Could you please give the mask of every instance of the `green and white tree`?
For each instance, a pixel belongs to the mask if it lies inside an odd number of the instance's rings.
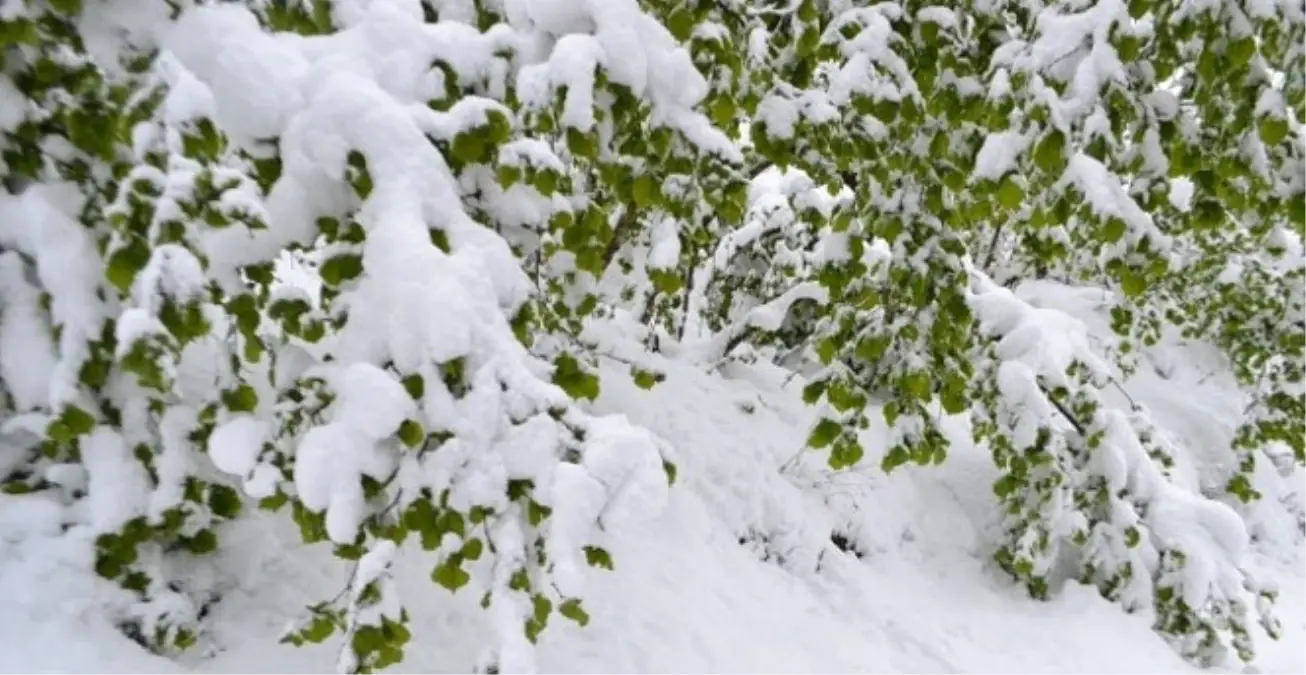
[[[502,635],[486,662],[513,671],[531,669],[530,645],[555,614],[586,624],[582,566],[613,567],[598,522],[611,527],[658,508],[674,472],[655,437],[616,418],[589,416],[573,400],[594,398],[597,382],[569,352],[540,344],[541,338],[575,337],[605,266],[589,260],[614,239],[612,223],[637,206],[698,215],[745,184],[729,171],[739,152],[694,109],[693,68],[666,30],[630,6],[513,18],[485,8],[397,3],[158,4],[158,16],[136,16],[127,5],[29,2],[4,15],[5,86],[18,114],[5,121],[5,322],[26,320],[8,339],[4,421],[29,430],[6,449],[5,490],[58,499],[94,554],[97,573],[122,587],[123,629],[156,651],[188,647],[198,636],[203,592],[181,584],[187,564],[222,545],[222,523],[252,508],[290,512],[307,542],[326,542],[354,569],[345,593],[316,605],[284,638],[295,643],[343,636],[339,667],[349,672],[382,669],[403,657],[407,616],[388,575],[393,556],[415,547],[427,550],[434,584],[479,595]],[[724,175],[668,197],[664,188],[702,165]],[[631,37],[643,71],[602,56],[604,48]],[[626,224],[630,251],[653,241],[656,217]],[[299,260],[317,285],[284,280]],[[141,24],[103,21],[116,7]],[[658,195],[642,177],[660,159],[658,166]],[[659,143],[631,146],[629,138],[653,134]]]
[[[1131,611],[1152,604],[1158,627],[1187,656],[1204,663],[1219,661],[1228,642],[1244,660],[1252,657],[1246,610],[1254,602],[1268,631],[1279,632],[1266,607],[1275,594],[1239,567],[1247,534],[1227,507],[1191,496],[1164,479],[1173,457],[1142,407],[1124,418],[1102,407],[1101,392],[1135,370],[1138,357],[1170,331],[1220,348],[1249,398],[1222,488],[1234,502],[1256,499],[1253,474],[1258,456],[1286,445],[1303,461],[1303,291],[1302,68],[1303,6],[1299,3],[967,2],[945,8],[912,2],[871,5],[812,1],[758,4],[735,36],[759,47],[748,62],[762,88],[746,112],[757,160],[801,171],[831,191],[854,195],[810,227],[805,259],[816,261],[805,277],[771,280],[768,302],[815,280],[828,292],[821,317],[772,318],[774,327],[811,326],[803,333],[771,331],[763,341],[779,340],[822,365],[804,394],[823,411],[808,440],[839,469],[863,460],[859,430],[882,423],[897,441],[880,455],[884,469],[945,461],[948,442],[936,424],[939,414],[964,415],[1005,475],[993,488],[1009,517],[997,561],[1039,597],[1048,596],[1058,558],[1078,557],[1082,579]],[[1106,289],[1115,343],[1094,349],[1067,315],[1029,305],[1019,290],[1037,280]],[[1170,509],[1186,510],[1222,536],[1196,542],[1164,520]],[[739,270],[734,286],[756,287],[748,270]],[[1194,578],[1193,569],[1219,569],[1215,577]],[[750,256],[774,257],[762,240]]]
[[[426,555],[434,584],[480,597],[499,634],[483,665],[510,672],[532,668],[531,645],[556,614],[585,625],[583,566],[613,568],[606,533],[658,508],[676,474],[661,441],[618,416],[594,416],[599,353],[616,333],[672,356],[706,330],[709,360],[769,358],[808,377],[804,397],[821,412],[808,441],[840,469],[865,460],[860,430],[883,424],[894,443],[876,454],[885,469],[947,460],[940,415],[964,415],[1003,474],[993,490],[1006,515],[997,561],[1040,598],[1062,581],[1055,560],[1129,611],[1151,608],[1159,631],[1196,662],[1218,662],[1228,645],[1250,659],[1248,606],[1273,635],[1272,591],[1241,569],[1247,532],[1228,502],[1256,500],[1255,465],[1265,453],[1304,462],[1306,122],[1306,6],[1295,0],[968,0],[948,6],[832,0],[164,0],[12,0],[0,13],[0,482],[5,492],[54,503],[107,582],[124,630],[155,651],[183,650],[202,637],[205,589],[187,572],[223,545],[224,525],[257,509],[290,514],[307,542],[326,544],[350,571],[345,592],[315,605],[283,639],[297,643],[340,639],[340,669],[364,673],[399,662],[410,636],[390,571],[396,555]],[[1167,478],[1175,449],[1144,409],[1108,410],[1101,393],[1132,373],[1149,348],[1171,333],[1218,347],[1248,398],[1218,499],[1193,494]],[[1033,282],[1104,288],[1117,341],[1090,345],[1080,325],[1022,293]],[[766,171],[780,171],[779,188],[748,193]],[[636,369],[636,383],[653,386],[660,375]]]

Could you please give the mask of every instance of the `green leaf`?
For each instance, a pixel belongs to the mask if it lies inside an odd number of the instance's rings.
[[[531,587],[529,576],[525,569],[518,568],[512,575],[509,582],[509,589],[516,590],[522,592],[529,592]]]
[[[451,532],[461,537],[465,536],[466,531],[464,519],[460,512],[452,508],[448,508],[443,511],[439,518],[439,527],[446,532]]]
[[[482,554],[484,546],[482,540],[478,538],[473,538],[466,541],[459,554],[466,560],[474,561],[479,559]]]
[[[587,564],[593,567],[603,568],[610,571],[614,570],[613,562],[609,553],[605,550],[601,548],[592,546],[585,546],[584,548]]]
[[[1300,232],[1302,228],[1306,228],[1306,192],[1298,192],[1294,197],[1290,199],[1288,207],[1290,222],[1297,227]]]
[[[1010,174],[1003,178],[997,190],[997,199],[999,204],[1006,209],[1015,209],[1020,206],[1024,198],[1024,191]]]
[[[1241,68],[1247,65],[1250,61],[1256,50],[1254,37],[1246,36],[1231,43],[1226,50],[1225,55],[1233,68]]]
[[[556,172],[547,169],[536,171],[531,179],[531,184],[542,196],[549,197],[557,192],[559,176]]]
[[[660,191],[653,177],[647,174],[642,174],[634,180],[632,187],[632,198],[636,206],[642,208],[648,208],[657,204],[658,199],[658,195]]]
[[[940,402],[946,414],[953,415],[960,414],[966,410],[968,405],[966,394],[966,385],[964,380],[950,376],[940,393]]]
[[[827,365],[832,362],[835,355],[838,349],[838,343],[832,338],[828,338],[819,342],[816,349],[818,358],[823,365]]]
[[[864,453],[860,444],[850,436],[845,435],[839,437],[832,447],[828,461],[828,465],[834,470],[839,470],[856,465],[861,459]]]
[[[241,384],[234,389],[225,391],[220,396],[223,405],[232,412],[254,412],[258,405],[259,398],[254,389],[246,384]]]
[[[198,555],[208,554],[216,550],[218,546],[218,540],[216,534],[210,529],[204,529],[197,532],[193,537],[183,537],[181,541],[184,547],[193,554]]]
[[[1111,217],[1104,224],[1101,231],[1101,239],[1107,243],[1114,243],[1122,239],[1126,231],[1127,226],[1124,220],[1117,217]]]
[[[361,254],[342,254],[330,258],[323,262],[319,270],[320,277],[328,286],[337,287],[346,281],[353,279],[361,275],[363,271],[363,264]]]
[[[815,426],[808,437],[807,444],[810,448],[819,449],[827,447],[839,436],[842,431],[842,426],[837,422],[823,417]]]
[[[0,20],[0,47],[23,44],[36,45],[40,44],[40,35],[33,21],[23,18],[14,18],[9,20]],[[4,61],[0,59],[0,65]]]
[[[334,555],[338,558],[349,561],[356,561],[360,560],[366,551],[363,546],[355,544],[341,544],[335,546],[333,550]]]
[[[865,338],[858,343],[854,351],[857,357],[870,364],[878,363],[887,350],[891,343],[892,337],[888,335]]]
[[[647,390],[652,388],[657,384],[665,380],[665,375],[659,372],[641,369],[642,368],[632,367],[631,371],[634,382],[639,388]]]
[[[89,434],[96,425],[96,418],[89,413],[74,405],[67,405],[58,419],[73,437]]]
[[[487,148],[483,134],[478,128],[457,134],[451,143],[450,150],[453,157],[464,164],[471,164],[480,163],[487,152]]]
[[[891,448],[881,461],[881,469],[888,473],[901,466],[910,462],[911,455],[908,449],[900,444]]]
[[[326,641],[327,638],[331,636],[335,628],[335,624],[328,616],[318,615],[304,628],[298,634],[303,640],[315,644],[319,644]]]
[[[431,577],[433,581],[452,592],[456,591],[470,582],[470,575],[461,568],[461,560],[459,556],[453,555],[448,558],[441,564],[434,568]]]
[[[567,146],[569,151],[574,156],[592,159],[598,157],[598,146],[594,139],[588,134],[573,127],[568,127],[566,132]]]
[[[538,526],[551,514],[552,510],[550,507],[545,507],[532,499],[527,502],[527,510],[528,522],[533,526]]]
[[[727,130],[733,126],[736,113],[736,106],[733,100],[726,96],[720,96],[713,101],[710,107],[710,113],[713,121],[717,126]]]
[[[1039,142],[1034,151],[1035,164],[1043,171],[1049,174],[1059,174],[1067,162],[1064,157],[1065,137],[1061,130],[1053,129]]]
[[[149,261],[151,254],[149,247],[142,241],[134,238],[128,245],[115,251],[108,259],[105,270],[106,279],[118,290],[125,294],[129,292],[137,274]]]
[[[1012,493],[1019,487],[1020,483],[1019,479],[1009,474],[1003,476],[993,484],[993,491],[996,496],[1001,499],[1006,497]]]
[[[1131,35],[1120,35],[1116,41],[1115,45],[1118,55],[1122,61],[1127,63],[1135,60],[1139,54],[1141,47],[1141,41],[1138,37]]]
[[[1125,268],[1121,271],[1119,280],[1122,292],[1128,297],[1132,298],[1140,295],[1147,289],[1147,283],[1144,277],[1138,272],[1128,268]]]
[[[366,158],[361,152],[354,150],[349,153],[347,157],[348,170],[347,171],[348,179],[355,192],[360,199],[366,199],[370,194],[374,186],[367,165]]]
[[[924,44],[932,48],[936,48],[939,41],[939,24],[932,22],[923,22],[919,24],[920,34]]]
[[[677,41],[684,42],[690,38],[695,24],[693,15],[687,7],[682,5],[675,10],[667,19],[667,28],[672,35]]]
[[[546,625],[549,616],[553,609],[551,601],[543,594],[537,593],[532,598],[533,619],[542,626]]]
[[[930,381],[927,375],[923,372],[911,372],[904,375],[900,381],[900,386],[903,392],[913,399],[922,401],[930,399]]]
[[[593,401],[599,396],[599,378],[582,370],[579,362],[569,354],[563,353],[554,360],[555,369],[552,381],[573,398]]]
[[[499,184],[502,189],[506,190],[516,183],[521,181],[523,177],[523,173],[519,167],[511,165],[499,165],[496,170],[496,177]]]
[[[816,381],[805,386],[802,392],[802,398],[805,404],[811,405],[817,402],[826,391],[827,385],[826,381]]]
[[[588,614],[583,609],[579,600],[574,598],[564,601],[559,607],[559,611],[561,615],[575,622],[582,627],[586,626],[589,622],[590,618]]]
[[[410,448],[418,448],[424,443],[426,435],[423,426],[418,422],[411,419],[407,419],[402,422],[399,427],[396,434],[400,441],[406,446]]]
[[[1289,125],[1287,120],[1281,118],[1268,116],[1261,119],[1259,123],[1259,136],[1262,142],[1268,145],[1277,145],[1288,137],[1289,129]]]
[[[797,13],[797,17],[801,22],[808,23],[813,23],[820,17],[819,12],[816,6],[815,0],[801,0],[798,6]]]
[[[423,399],[425,390],[424,379],[420,374],[413,374],[403,378],[401,382],[410,397],[416,400]]]
[[[302,539],[305,543],[310,544],[325,541],[327,537],[324,514],[311,511],[298,500],[293,500],[292,505],[292,518],[299,527]]]
[[[238,492],[233,488],[222,485],[210,484],[208,498],[208,506],[215,516],[227,519],[235,518],[239,513],[242,505],[242,501]]]

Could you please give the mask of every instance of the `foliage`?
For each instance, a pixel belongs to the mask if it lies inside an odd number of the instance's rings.
[[[896,441],[879,455],[883,469],[944,461],[949,445],[938,416],[964,414],[1004,474],[993,489],[1007,512],[1007,534],[998,549],[997,560],[1037,597],[1046,597],[1058,579],[1053,562],[1073,555],[1088,582],[1130,611],[1153,604],[1159,630],[1199,663],[1219,662],[1228,639],[1243,660],[1251,658],[1245,607],[1274,596],[1241,570],[1238,550],[1187,544],[1155,515],[1187,498],[1165,479],[1171,460],[1141,407],[1125,419],[1103,408],[1101,392],[1136,370],[1139,356],[1174,332],[1219,347],[1250,398],[1223,490],[1237,503],[1257,498],[1253,475],[1258,456],[1282,442],[1303,461],[1303,279],[1302,6],[1298,3],[962,2],[948,8],[911,2],[870,5],[808,0],[759,4],[731,38],[749,46],[743,99],[755,154],[826,187],[819,218],[794,220],[783,244],[763,237],[732,259],[796,260],[801,265],[736,266],[715,284],[751,292],[744,300],[720,292],[722,311],[739,318],[726,334],[757,332],[756,310],[792,308],[756,341],[718,343],[750,359],[757,344],[781,344],[773,353],[792,364],[794,351],[808,349],[806,400],[821,407],[808,441],[838,469],[863,460],[860,430],[882,422]],[[1030,305],[1040,282],[1105,288],[1116,343],[1094,348],[1066,314]],[[814,281],[827,291],[821,311],[782,302],[786,295]],[[1193,557],[1219,569],[1220,580],[1192,580]],[[798,213],[808,196],[776,191]],[[725,3],[686,3],[706,18]],[[995,281],[1018,293],[984,290]],[[1272,635],[1278,630],[1268,613],[1261,620]],[[1188,593],[1174,590],[1187,573]]]
[[[141,13],[117,1],[23,0],[0,17],[0,179],[0,321],[23,331],[0,331],[0,423],[30,431],[0,475],[5,492],[54,496],[95,540],[95,570],[126,592],[124,629],[158,652],[185,649],[203,638],[204,588],[189,587],[185,570],[222,546],[227,523],[260,510],[290,514],[306,542],[327,544],[352,570],[340,596],[314,605],[283,639],[298,644],[341,637],[340,668],[365,673],[398,663],[411,636],[390,572],[395,557],[423,548],[435,586],[481,595],[500,638],[488,656],[498,670],[530,669],[532,644],[556,614],[585,626],[584,569],[613,569],[600,520],[634,475],[665,487],[677,474],[654,435],[587,410],[600,393],[597,358],[615,331],[671,356],[702,337],[714,361],[768,359],[801,373],[818,416],[807,443],[844,469],[875,455],[884,469],[945,462],[950,445],[940,418],[962,415],[1003,474],[993,489],[1005,515],[997,562],[1041,599],[1065,579],[1053,563],[1072,559],[1078,579],[1132,611],[1151,607],[1159,631],[1196,662],[1218,663],[1228,645],[1250,660],[1249,601],[1271,635],[1273,592],[1240,567],[1246,534],[1232,509],[1179,488],[1167,475],[1178,450],[1141,406],[1124,413],[1103,403],[1156,344],[1175,335],[1219,348],[1248,399],[1219,498],[1235,505],[1256,499],[1256,461],[1285,444],[1304,462],[1306,341],[1305,8],[1300,2],[1070,0],[854,3],[847,0],[660,0],[548,3],[483,0],[271,0],[242,3],[165,2]],[[1091,345],[1080,325],[1034,298],[1046,283],[1104,289],[1115,342]],[[1168,519],[1178,508],[1215,533],[1197,543]],[[893,443],[868,454],[860,432],[883,423]],[[657,387],[664,374],[633,365],[638,387]]]

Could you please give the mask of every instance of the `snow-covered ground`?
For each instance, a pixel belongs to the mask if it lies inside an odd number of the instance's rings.
[[[1193,672],[1139,616],[1127,616],[1086,587],[1068,586],[1049,603],[1033,602],[988,562],[996,513],[989,487],[997,474],[984,454],[958,439],[952,454],[941,468],[907,468],[885,477],[868,456],[865,469],[831,475],[815,452],[798,456],[811,415],[799,398],[799,384],[758,368],[734,367],[721,374],[659,361],[669,378],[647,393],[631,383],[624,364],[605,363],[601,412],[621,412],[665,438],[675,449],[680,477],[661,515],[610,540],[616,571],[589,569],[588,628],[555,617],[539,642],[539,668],[546,672]],[[325,550],[302,547],[292,525],[274,517],[245,523],[227,535],[220,563],[228,593],[211,611],[211,633],[178,664],[150,655],[116,632],[95,601],[107,588],[62,554],[73,549],[57,538],[30,538],[21,545],[0,544],[0,671],[17,672],[323,672],[333,668],[335,644],[298,648],[276,643],[281,629],[304,605],[336,594],[348,569]],[[451,594],[428,580],[422,554],[400,561],[398,579],[413,617],[414,639],[398,672],[467,672],[492,634],[472,593]],[[1300,545],[1282,534],[1282,524],[1266,528],[1253,563],[1279,581],[1285,638],[1277,644],[1258,638],[1260,673],[1305,673],[1306,596]],[[1184,441],[1200,444],[1219,420],[1194,371],[1181,369],[1170,381],[1142,376],[1129,388],[1155,406],[1159,418]],[[830,542],[836,531],[857,553],[842,551]]]

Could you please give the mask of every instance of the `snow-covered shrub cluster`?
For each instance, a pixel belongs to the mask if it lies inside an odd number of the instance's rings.
[[[556,614],[585,624],[583,565],[612,566],[601,531],[659,508],[672,473],[655,437],[616,418],[591,417],[573,399],[593,397],[594,382],[565,351],[551,367],[527,349],[567,325],[536,328],[535,317],[558,317],[576,293],[564,268],[535,273],[553,286],[538,294],[518,255],[557,267],[577,221],[603,229],[611,201],[594,207],[567,168],[582,145],[592,154],[611,140],[612,123],[658,125],[679,157],[727,156],[732,147],[692,110],[692,67],[666,31],[631,5],[519,12],[510,18],[412,2],[213,4],[6,3],[5,176],[10,191],[3,204],[4,287],[5,489],[57,500],[67,508],[66,527],[93,547],[95,571],[123,587],[122,624],[154,649],[186,648],[197,639],[199,604],[175,568],[178,556],[207,554],[221,545],[221,523],[252,507],[290,512],[307,542],[326,541],[356,569],[347,592],[320,604],[285,639],[314,642],[342,632],[341,669],[380,669],[403,658],[407,613],[388,581],[390,560],[408,540],[429,552],[434,583],[479,594],[503,634],[490,663],[513,672],[531,668],[529,644]],[[314,272],[315,293],[278,275],[291,251]],[[608,111],[620,108],[595,82],[604,71],[636,121]],[[616,44],[633,60],[597,72]]]
[[[1277,478],[1256,468],[1267,455],[1284,475],[1303,460],[1305,425],[1302,225],[1306,222],[1302,125],[1306,116],[1305,7],[1301,2],[961,2],[944,7],[912,2],[871,4],[807,0],[761,4],[731,37],[746,48],[740,88],[756,164],[790,167],[771,199],[787,202],[787,212],[759,199],[754,208],[789,217],[783,243],[753,234],[766,228],[752,221],[725,240],[733,266],[713,280],[721,288],[766,289],[741,298],[722,293],[726,311],[758,330],[750,309],[766,315],[771,330],[750,345],[717,339],[736,358],[754,359],[758,344],[809,377],[804,396],[822,412],[808,439],[838,469],[863,460],[863,429],[883,424],[891,447],[874,450],[883,468],[944,462],[949,445],[939,418],[962,415],[1004,474],[993,488],[1008,517],[996,561],[1041,598],[1069,577],[1095,586],[1130,612],[1146,609],[1183,654],[1202,663],[1222,662],[1230,645],[1244,661],[1251,658],[1249,613],[1272,635],[1279,631],[1270,610],[1276,592],[1243,566],[1248,535],[1237,513],[1260,496],[1256,482]],[[1142,406],[1112,411],[1103,404],[1161,343],[1180,339],[1216,347],[1247,396],[1239,432],[1201,486],[1170,477],[1176,449]],[[1100,308],[1118,337],[1109,343],[1092,342],[1080,321],[1035,301],[1040,283],[1100,290]],[[822,199],[790,189],[797,171],[821,187]],[[700,2],[699,16],[715,17],[727,3]],[[816,219],[793,218],[810,204],[822,205]],[[787,303],[788,293],[802,293],[818,303]],[[753,251],[740,253],[730,237],[749,241]]]
[[[395,556],[426,556],[433,583],[480,597],[498,633],[481,666],[506,672],[532,669],[531,645],[555,615],[586,624],[584,567],[613,568],[604,538],[658,511],[677,475],[671,451],[654,433],[588,409],[600,390],[595,362],[617,341],[710,365],[766,358],[794,371],[820,416],[807,441],[841,469],[875,455],[884,469],[947,460],[941,416],[962,416],[1003,473],[993,490],[1006,515],[996,561],[1040,599],[1075,578],[1131,611],[1145,611],[1184,655],[1204,664],[1251,655],[1249,612],[1274,635],[1273,590],[1243,567],[1248,536],[1239,510],[1258,498],[1267,455],[1285,475],[1304,461],[1306,144],[1306,5],[1294,0],[968,0],[947,6],[817,0],[13,0],[0,7],[0,468],[6,508],[22,503],[58,523],[21,536],[56,536],[115,588],[107,607],[124,631],[156,652],[183,650],[200,639],[209,589],[193,570],[223,544],[224,524],[258,509],[286,514],[351,569],[346,589],[314,606],[283,638],[295,644],[339,639],[342,671],[376,671],[404,658],[408,614],[390,575]],[[1122,412],[1104,404],[1161,342],[1181,339],[1218,348],[1247,397],[1244,418],[1231,447],[1200,486],[1171,475],[1178,449],[1141,406]],[[1096,289],[1118,339],[1103,345],[1037,293],[1046,283]],[[864,448],[863,430],[888,428],[889,448]],[[662,374],[634,367],[635,383],[655,387]]]

